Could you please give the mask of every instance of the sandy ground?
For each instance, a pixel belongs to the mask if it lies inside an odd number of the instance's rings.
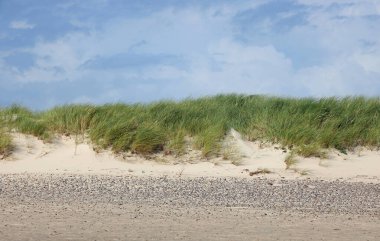
[[[287,170],[284,161],[289,152],[278,146],[246,141],[236,131],[232,131],[224,143],[224,158],[202,159],[199,152],[188,147],[187,153],[181,157],[168,156],[159,154],[146,158],[129,153],[115,155],[108,151],[98,152],[86,141],[69,137],[58,137],[51,143],[44,143],[34,137],[13,133],[15,148],[12,155],[0,161],[0,240],[380,240],[380,151],[360,148],[346,155],[329,149],[327,159],[297,157],[297,162]],[[270,174],[252,174],[259,170],[267,170]]]
[[[380,205],[379,200],[380,184],[314,181],[310,180],[285,180],[275,183],[271,180],[224,178],[179,178],[118,176],[92,175],[0,174],[0,240],[372,240],[380,240]]]
[[[192,177],[201,176],[234,177],[252,178],[265,176],[276,179],[280,178],[291,179],[312,179],[335,180],[339,179],[349,181],[380,183],[380,151],[360,148],[346,155],[335,150],[328,150],[328,159],[296,157],[297,162],[288,169],[284,161],[289,152],[275,145],[264,145],[257,142],[244,141],[238,132],[232,130],[224,145],[224,156],[231,160],[220,157],[207,160],[202,158],[199,151],[189,149],[183,157],[166,156],[162,154],[153,155],[150,159],[129,153],[115,155],[109,151],[96,152],[92,146],[84,141],[77,141],[73,138],[67,137],[58,137],[51,143],[44,143],[34,137],[14,133],[13,138],[15,145],[15,149],[12,155],[4,160],[0,161],[0,173],[66,173],[89,174],[93,173],[115,175],[154,176],[187,176]],[[272,173],[263,175],[249,175],[258,170],[266,170]]]
[[[294,240],[342,240],[346,241],[369,240],[374,241],[379,240],[380,235],[379,226],[379,219],[366,217],[342,215],[336,216],[324,214],[319,216],[271,212],[246,208],[208,207],[191,207],[181,208],[169,206],[128,205],[108,205],[104,204],[90,205],[77,204],[61,205],[53,203],[40,203],[35,204],[19,205],[7,205],[1,202],[0,217],[0,240],[7,240],[147,240]]]

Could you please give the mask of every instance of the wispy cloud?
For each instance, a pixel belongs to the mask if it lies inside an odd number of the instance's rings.
[[[35,26],[34,24],[31,24],[26,21],[12,21],[9,25],[10,28],[15,29],[25,30],[29,29],[33,29]]]

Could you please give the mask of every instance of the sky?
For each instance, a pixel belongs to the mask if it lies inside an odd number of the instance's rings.
[[[170,99],[177,100],[224,93],[259,94],[292,97],[350,96],[355,95],[380,96],[380,0],[198,0],[85,0],[0,0],[0,106],[19,104],[35,109],[45,109],[53,106],[71,103],[89,103],[98,104],[119,102],[132,103]]]

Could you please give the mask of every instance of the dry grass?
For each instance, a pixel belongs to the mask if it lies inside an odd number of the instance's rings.
[[[286,168],[287,170],[294,166],[298,161],[297,160],[295,156],[297,156],[293,153],[295,152],[291,152],[291,153],[287,155],[284,161],[286,165]]]

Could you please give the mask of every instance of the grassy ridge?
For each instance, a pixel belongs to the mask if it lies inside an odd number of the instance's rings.
[[[300,154],[306,156],[316,156],[321,155],[320,148],[335,148],[342,151],[358,146],[380,147],[380,99],[358,97],[314,99],[310,98],[302,99],[281,98],[261,96],[227,95],[217,95],[219,96],[185,100],[180,102],[162,101],[149,104],[136,104],[132,105],[118,104],[110,104],[101,106],[83,105],[68,105],[57,107],[43,112],[35,113],[17,105],[1,110],[2,126],[36,136],[47,141],[56,133],[67,135],[88,135],[92,142],[100,148],[111,148],[114,152],[132,151],[137,153],[146,154],[165,150],[179,155],[184,152],[185,137],[190,135],[194,140],[194,146],[202,151],[204,157],[220,154],[221,142],[229,129],[234,128],[251,140],[258,140],[279,143],[287,147],[293,148]]]

